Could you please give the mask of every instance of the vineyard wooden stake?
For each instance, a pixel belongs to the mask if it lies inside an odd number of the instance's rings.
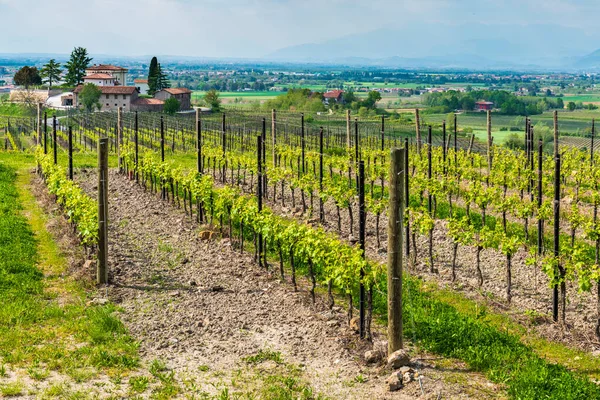
[[[428,166],[428,179],[430,183],[432,179],[432,128],[430,124],[428,127],[428,144],[427,148]],[[429,232],[429,252],[430,272],[433,273],[437,271],[434,266],[433,257],[433,226]],[[433,217],[433,196],[430,189],[428,191],[428,212],[431,217]]]
[[[54,115],[53,118],[53,159],[55,166],[57,163],[57,124],[56,115]]]
[[[273,168],[274,166],[275,168],[277,159],[276,158],[276,110],[272,109],[271,115],[272,115],[271,125],[272,137],[272,148]]]
[[[222,156],[225,161],[226,157],[226,115],[224,112],[222,115],[222,125],[221,129],[222,139]],[[226,166],[223,162],[222,179],[223,184],[225,181],[226,170]],[[264,141],[264,136],[263,139]]]
[[[40,145],[42,140],[41,135],[41,117],[42,103],[38,103],[37,106],[37,110],[36,129],[37,134],[36,143],[38,145]]]
[[[558,112],[555,110],[553,114],[554,134],[553,138],[554,144],[554,158],[558,157],[559,153],[559,138],[558,117]]]
[[[491,174],[492,164],[492,127],[491,110],[487,110],[487,128],[488,148],[487,150],[488,152],[487,156],[488,160],[488,175]]]
[[[543,141],[540,137],[538,145],[538,182],[537,205],[539,211],[541,207],[543,200]],[[544,220],[538,217],[538,226],[537,249],[537,254],[540,260],[543,254],[543,242]],[[536,291],[537,289],[537,271],[536,273]]]
[[[407,148],[403,149],[395,149],[391,150],[389,204],[388,238],[387,282],[388,290],[387,302],[388,308],[388,354],[391,354],[399,349],[403,348],[402,332],[403,328],[402,321],[402,297],[403,233],[404,209],[405,203],[404,192],[406,169]]]
[[[595,127],[595,119],[592,119],[591,139],[590,152],[590,162],[593,166],[594,158],[594,147]]]
[[[164,164],[165,159],[164,144],[165,146],[164,125],[164,119],[162,115],[160,118],[160,138],[161,158],[161,162],[163,162]],[[163,179],[161,177],[161,196],[164,201],[166,198],[166,192],[165,183]]]
[[[346,110],[346,134],[347,138],[346,143],[347,151],[349,151],[351,147],[351,119],[350,114],[351,116],[351,112],[348,108],[348,110]]]
[[[421,137],[420,126],[419,109],[415,107],[415,114],[416,132],[417,152],[420,156],[421,150]]]
[[[304,175],[305,171],[305,128],[304,113],[302,113],[301,116],[301,161],[302,165],[301,167],[301,171]]]
[[[385,146],[385,117],[386,116],[382,115],[381,120],[381,151],[383,151]]]
[[[47,152],[47,113],[45,110],[44,115],[44,132],[43,143],[44,153],[46,156]]]
[[[558,260],[560,249],[560,154],[557,154],[555,160],[554,198],[554,252],[555,262],[558,262]],[[553,288],[553,318],[554,322],[558,322],[559,304],[558,284],[554,283]],[[554,270],[555,280],[558,273],[558,264]]]
[[[123,160],[120,154],[120,152],[122,141],[122,128],[123,124],[122,115],[122,107],[118,107],[117,114],[117,139],[115,143],[116,147],[117,147],[116,150],[118,158],[118,164],[119,172],[123,172]]]
[[[404,179],[405,177],[404,186],[404,193],[406,212],[408,218],[408,210],[410,197],[409,194],[409,146],[409,142],[408,138],[405,138],[404,147],[405,151],[404,162]],[[409,260],[410,250],[410,225],[409,220],[410,219],[406,218],[406,232],[405,236],[407,261]]]
[[[108,248],[108,138],[100,138],[98,142],[98,169],[99,173],[98,180],[98,244],[97,271],[97,284],[108,284],[108,272],[107,268]]]
[[[198,118],[196,121],[196,130],[197,136],[196,140],[197,160],[197,172],[201,174],[203,173],[202,152],[202,124],[201,119]]]
[[[72,128],[73,127],[69,126],[68,131],[68,169],[69,179],[73,181],[73,143]]]
[[[138,138],[139,132],[138,117],[138,113],[136,110],[134,118],[134,132],[135,160],[135,175],[136,183],[139,179],[139,136]]]
[[[364,175],[364,161],[360,160],[359,163],[358,185],[359,203],[359,243],[363,258],[365,258],[365,227],[366,217],[364,183],[365,176]],[[364,269],[361,267],[360,274],[359,301],[359,319],[360,323],[359,326],[360,338],[364,340],[366,331],[365,328],[365,289],[363,281],[365,273]]]
[[[319,214],[320,222],[323,223],[325,218],[324,213],[324,206],[323,201],[321,195],[323,192],[323,127],[320,127],[319,140],[319,195],[320,193],[319,200]],[[283,191],[282,194],[283,197]]]
[[[454,163],[456,169],[457,167],[457,123],[457,114],[454,114]]]
[[[262,195],[263,197],[262,188],[263,181],[262,176],[263,172],[262,167],[263,167],[262,162],[263,157],[262,154],[263,145],[262,144],[262,135],[257,135],[257,199],[257,205],[259,214],[262,210]],[[258,252],[257,256],[258,262],[259,267],[261,267],[262,259],[263,245],[263,241],[262,234],[258,232],[258,239],[257,237],[258,247]]]
[[[442,143],[443,163],[443,173],[445,177],[446,171],[446,161],[447,151],[446,134],[447,136],[446,127],[446,121],[444,120],[442,124],[442,128],[443,138]]]

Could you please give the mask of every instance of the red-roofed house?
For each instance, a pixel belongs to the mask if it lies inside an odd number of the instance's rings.
[[[122,67],[111,65],[100,64],[91,66],[86,69],[86,75],[101,74],[105,74],[110,75],[116,79],[116,85],[127,85],[127,77],[128,69]]]
[[[167,88],[159,91],[155,93],[154,98],[165,101],[166,100],[173,97],[179,101],[180,105],[180,110],[187,110],[191,109],[191,96],[192,90],[185,88]]]
[[[344,91],[342,90],[333,90],[327,92],[323,94],[324,102],[324,103],[329,104],[330,101],[334,101],[341,104]]]

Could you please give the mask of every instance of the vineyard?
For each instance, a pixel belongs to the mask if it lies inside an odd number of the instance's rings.
[[[541,140],[527,121],[523,129],[524,151],[494,145],[491,135],[484,144],[462,130],[459,118],[432,126],[417,124],[382,120],[365,121],[274,112],[269,114],[230,112],[221,114],[167,117],[154,114],[112,113],[79,114],[47,121],[38,125],[33,121],[15,119],[5,129],[5,150],[32,151],[48,190],[64,210],[89,256],[97,253],[99,245],[97,202],[89,177],[73,164],[93,168],[99,142],[105,137],[122,179],[160,202],[182,210],[188,222],[202,225],[207,235],[217,234],[230,241],[231,251],[246,254],[264,271],[291,285],[293,292],[306,288],[313,306],[321,305],[330,310],[343,306],[348,324],[356,325],[359,337],[374,342],[380,335],[376,326],[386,321],[388,217],[390,189],[391,148],[404,148],[403,185],[405,204],[403,231],[405,261],[404,314],[405,335],[432,352],[461,359],[493,380],[507,385],[509,395],[516,398],[537,398],[568,393],[567,398],[598,398],[598,388],[592,383],[542,359],[516,340],[510,357],[494,351],[492,342],[505,333],[488,331],[478,319],[462,319],[426,293],[425,283],[457,291],[474,300],[486,299],[494,307],[519,318],[527,316],[536,321],[531,328],[545,339],[560,341],[586,351],[593,351],[600,341],[600,223],[598,219],[600,168],[595,161],[594,126],[590,137],[571,147],[559,134],[560,124],[555,123],[555,137],[551,146]],[[552,373],[544,388],[526,379]],[[489,339],[489,347],[469,352],[469,345]],[[444,337],[447,329],[456,329],[456,338]],[[117,279],[109,264],[109,278]]]

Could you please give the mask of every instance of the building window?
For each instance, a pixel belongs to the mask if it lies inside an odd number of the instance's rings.
[[[116,102],[115,105],[116,108],[118,106]]]
[[[109,95],[108,94],[105,95],[106,97],[107,100],[109,97]]]
[[[123,95],[123,99],[125,100],[126,99],[126,95]]]
[[[115,93],[114,98],[115,99],[119,98],[118,97]]]
[[[126,107],[126,104],[124,102],[123,107]]]
[[[109,105],[109,103],[106,103],[107,108]]]

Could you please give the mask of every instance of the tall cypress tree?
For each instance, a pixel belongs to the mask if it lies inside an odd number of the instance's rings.
[[[157,57],[153,57],[150,64],[148,78],[148,88],[149,86],[148,94],[153,95],[158,89],[157,88],[159,77],[159,65],[157,59]]]
[[[158,67],[158,68],[157,90],[160,90],[171,87],[168,78],[166,74],[162,69],[162,68],[159,62]]]

